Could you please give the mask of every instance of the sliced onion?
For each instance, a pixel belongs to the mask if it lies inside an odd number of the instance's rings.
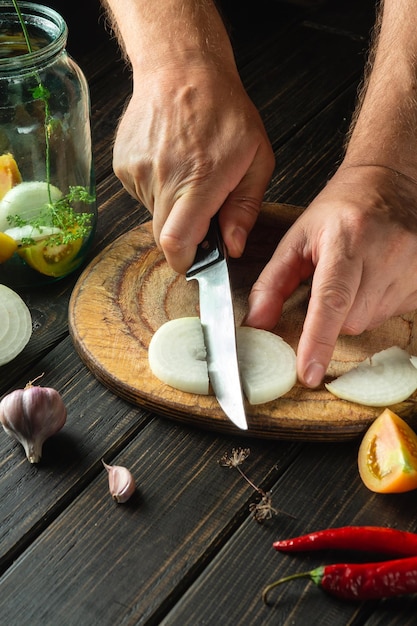
[[[416,369],[417,367],[417,356],[413,355],[411,355],[410,358],[410,360],[412,364]]]
[[[19,295],[15,291],[4,285],[0,285],[0,365],[4,365],[14,359],[24,348],[27,344],[32,334],[32,321],[30,312],[27,306]]]
[[[268,331],[247,327],[238,327],[237,332],[237,344],[239,367],[244,392],[250,404],[255,405],[271,401],[287,393],[295,384],[297,379],[296,368],[296,356],[293,348],[277,335]]]
[[[22,242],[22,239],[32,239],[35,241],[39,241],[48,237],[52,235],[58,234],[62,232],[59,228],[51,226],[45,226],[35,227],[28,224],[21,227],[17,227],[9,228],[3,232],[13,239],[19,244]]]
[[[150,342],[148,353],[149,364],[153,374],[163,382],[179,390],[192,393],[207,395],[209,391],[209,383],[206,359],[206,351],[201,323],[198,317],[185,317],[168,321],[157,329]]]
[[[209,391],[209,382],[206,359],[206,351],[201,323],[198,317],[185,317],[166,322],[155,333],[150,343],[148,354],[151,371],[163,382],[182,391],[206,395]],[[294,350],[278,336],[267,331],[246,327],[237,328],[237,350],[243,390],[251,404],[258,404],[271,401],[289,391],[296,382],[296,359]]]
[[[62,192],[56,187],[45,182],[31,181],[33,182],[23,182],[12,187],[4,196],[0,202],[0,231],[4,232],[11,227],[6,217],[17,215],[23,219],[29,221],[39,216],[41,212],[50,201],[55,202],[62,197]]]
[[[339,398],[364,405],[378,407],[387,407],[407,399],[417,388],[417,369],[413,365],[410,355],[404,350],[397,346],[393,346],[375,354],[361,363],[356,367],[342,375],[333,381],[325,385],[330,392]]]

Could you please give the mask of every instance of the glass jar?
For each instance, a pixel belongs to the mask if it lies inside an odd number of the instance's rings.
[[[90,105],[88,85],[80,68],[66,52],[67,26],[63,18],[54,10],[37,4],[19,1],[18,5],[25,27],[24,29],[12,1],[0,2],[0,283],[11,286],[40,284],[62,278],[78,268],[85,258],[94,233],[97,219],[90,125]]]

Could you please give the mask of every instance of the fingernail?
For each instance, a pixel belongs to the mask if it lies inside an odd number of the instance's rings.
[[[321,383],[325,373],[325,369],[322,364],[316,361],[311,361],[307,367],[304,373],[304,381],[307,386],[313,388],[317,387]]]
[[[246,243],[247,237],[247,233],[244,229],[240,227],[236,227],[233,231],[232,237],[236,252],[239,256],[243,253]]]

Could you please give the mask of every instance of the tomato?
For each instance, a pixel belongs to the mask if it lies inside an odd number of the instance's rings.
[[[13,157],[9,152],[0,156],[0,199],[4,197],[4,196],[12,187],[21,182],[22,178],[19,170],[17,166],[16,162]]]
[[[14,239],[8,235],[0,231],[0,263],[4,262],[11,258],[17,249],[18,245]]]
[[[360,476],[365,485],[372,491],[380,493],[397,493],[409,491],[417,488],[417,435],[405,421],[389,409],[385,409],[381,415],[375,420],[366,433],[359,448],[358,463]]]
[[[30,266],[35,270],[42,274],[55,277],[62,277],[74,270],[80,263],[80,259],[76,258],[84,239],[80,238],[66,244],[54,245],[47,245],[44,239],[31,245],[19,248],[18,253],[26,262]]]

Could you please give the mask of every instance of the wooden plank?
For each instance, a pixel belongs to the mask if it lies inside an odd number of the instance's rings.
[[[287,15],[288,8],[280,4],[278,15],[272,19],[268,11],[256,12],[258,18],[249,22],[245,29],[239,21],[232,32],[239,69],[246,89],[260,111],[266,125],[267,131],[276,148],[348,85],[354,85],[355,89],[363,68],[363,42],[347,37],[340,46],[340,34],[304,27],[300,13]],[[131,77],[129,71],[120,60],[118,53],[99,49],[100,64],[106,63],[106,73],[94,74],[94,64],[88,64],[85,71],[91,82],[93,121],[93,131],[98,179],[111,173],[111,150],[112,138],[125,103],[131,92]],[[113,56],[115,65],[108,64]],[[113,84],[118,86],[116,90],[110,89]]]
[[[312,120],[328,105],[349,87],[356,92],[363,65],[357,41],[347,40],[341,49],[337,35],[306,29],[300,29],[291,33],[291,38],[277,41],[261,58],[244,68],[243,77],[249,94],[260,112],[275,152],[279,149],[281,145]],[[272,63],[271,59],[280,59],[280,63]],[[277,160],[277,169],[282,164]],[[259,67],[264,67],[261,75]]]
[[[397,616],[389,609],[390,603],[384,602],[364,605],[340,601],[324,593],[308,580],[298,580],[278,588],[270,596],[272,606],[266,607],[261,600],[261,592],[265,585],[281,577],[309,570],[329,562],[360,561],[362,557],[349,553],[325,552],[284,555],[273,550],[272,543],[276,539],[290,537],[328,527],[351,524],[366,525],[391,525],[416,532],[417,528],[413,505],[415,497],[413,493],[385,496],[370,493],[360,482],[356,462],[356,446],[347,444],[332,446],[311,444],[306,446],[287,471],[270,490],[279,514],[260,528],[250,518],[245,522],[161,622],[163,626],[184,626],[209,623],[243,623],[266,626],[274,624],[291,625],[318,624],[326,626],[344,626],[349,623],[365,623],[359,617],[368,615],[371,607],[387,620],[374,623],[389,624],[411,624],[413,615],[415,621],[415,603],[393,601]]]
[[[42,462],[32,466],[26,459],[22,446],[0,429],[0,498],[2,503],[0,515],[0,571],[7,567],[16,555],[72,501],[91,479],[102,471],[101,458],[108,453],[113,454],[147,423],[150,414],[132,407],[106,391],[84,367],[74,352],[69,337],[51,351],[17,383],[16,387],[22,388],[28,381],[43,373],[41,385],[54,387],[60,392],[67,407],[68,415],[66,424],[60,432],[45,443]]]
[[[349,37],[364,41],[367,46],[370,33],[375,23],[377,2],[374,0],[351,0],[347,2],[324,2],[312,16],[306,18],[305,25],[309,27],[329,30],[343,37]]]
[[[247,2],[243,3],[239,0],[220,0],[217,4],[222,15],[232,44],[239,68],[244,67],[249,61],[257,58],[261,52],[269,47],[271,41],[283,36],[298,24],[302,23],[311,13],[311,8],[306,7],[292,6],[288,4],[278,4],[270,0],[261,0],[257,2]]]
[[[380,603],[366,622],[366,626],[387,626],[388,624],[391,626],[414,626],[416,621],[416,601],[415,596],[404,597],[389,600]]]
[[[349,88],[327,106],[318,113],[286,143],[275,148],[277,166],[271,180],[265,196],[268,201],[275,202],[282,202],[303,206],[307,206],[325,185],[336,169],[342,157],[345,135],[348,129],[355,102],[355,89]]]
[[[113,459],[108,455],[105,460],[128,466],[137,480],[137,497],[125,505],[116,505],[108,495],[107,476],[103,469],[89,485],[10,568],[0,581],[0,612],[4,623],[35,626],[49,624],[156,624],[166,605],[170,606],[186,581],[191,580],[247,516],[249,502],[253,500],[254,492],[237,472],[218,464],[221,456],[239,443],[239,437],[222,438],[191,428],[180,428],[168,421],[154,419],[119,456]],[[283,472],[300,450],[296,444],[249,441],[251,455],[245,464],[252,480],[265,489]],[[90,442],[90,448],[98,458],[97,443]],[[55,480],[59,479],[60,472],[57,468]],[[81,453],[77,460],[83,463]],[[74,463],[71,471],[77,471]]]
[[[268,444],[251,444],[252,454],[243,468],[256,483],[265,475],[265,468],[269,467],[269,480],[276,470],[281,477],[271,490],[278,513],[271,522],[259,527],[247,514],[248,492],[236,471],[218,467],[217,460],[227,447],[226,439],[216,439],[197,431],[178,429],[162,420],[151,425],[114,461],[127,464],[138,478],[138,496],[129,507],[116,506],[108,499],[104,477],[99,475],[94,482],[11,569],[0,585],[1,594],[0,607],[5,620],[13,624],[20,609],[21,625],[53,623],[75,624],[79,622],[154,624],[244,623],[257,624],[312,623],[304,620],[320,614],[320,624],[344,625],[357,615],[362,607],[329,598],[309,582],[298,581],[277,591],[273,608],[264,607],[259,598],[264,585],[277,577],[318,566],[330,555],[284,556],[273,551],[271,544],[278,536],[288,536],[330,525],[358,524],[388,524],[396,518],[400,528],[416,529],[412,505],[413,493],[397,498],[372,495],[360,484],[354,459],[355,446],[345,444],[331,447],[315,444],[303,446],[301,455],[279,442],[273,451]],[[189,592],[175,605],[189,584]],[[172,608],[164,623],[161,616]],[[405,607],[403,617],[413,607]],[[237,531],[226,541],[234,527]],[[71,615],[71,621],[65,621],[65,615]]]

